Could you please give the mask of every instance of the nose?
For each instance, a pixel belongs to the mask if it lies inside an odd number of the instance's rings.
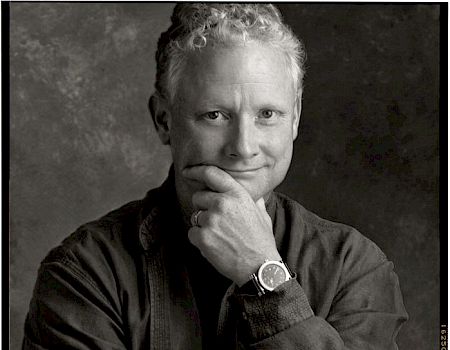
[[[252,118],[238,118],[238,120],[235,120],[234,127],[230,129],[230,133],[228,136],[228,140],[226,150],[228,156],[237,159],[249,159],[256,156],[260,152],[259,145],[259,135],[258,130]]]

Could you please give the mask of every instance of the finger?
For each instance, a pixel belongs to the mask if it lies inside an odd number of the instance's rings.
[[[272,221],[270,216],[267,211],[265,204],[264,198],[262,197],[254,203],[256,204],[256,205],[260,211],[260,212],[268,224],[272,225]]]
[[[183,170],[183,175],[187,178],[193,180],[198,181],[204,184],[213,191],[223,193],[234,190],[241,190],[242,186],[230,175],[223,170],[215,166],[203,165],[199,166],[194,166]]]
[[[265,202],[263,197],[262,197],[255,202],[255,203],[258,208],[259,208],[262,213],[267,213],[265,205]]]
[[[199,226],[199,227],[203,226],[201,222],[200,223],[201,214],[207,212],[204,210],[195,210],[192,214],[190,220],[190,222],[192,227]]]
[[[201,250],[202,246],[202,228],[197,226],[196,226],[189,228],[188,235],[189,241],[195,246]]]
[[[209,191],[198,191],[193,194],[192,199],[192,203],[194,208],[196,209],[207,210],[213,207],[218,200],[217,196],[221,196],[218,193]]]

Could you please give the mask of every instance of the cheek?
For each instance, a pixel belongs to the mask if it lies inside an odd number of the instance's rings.
[[[206,162],[211,159],[214,159],[220,151],[221,145],[220,137],[217,135],[212,135],[188,123],[181,125],[174,125],[171,136],[173,142],[171,143],[174,160],[179,160],[183,162],[197,163],[202,162]]]
[[[265,153],[274,160],[277,164],[280,163],[290,162],[292,156],[293,144],[293,137],[291,132],[284,133],[278,133],[267,137],[267,141],[265,149]]]

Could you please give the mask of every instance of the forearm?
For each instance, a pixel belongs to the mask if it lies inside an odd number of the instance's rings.
[[[239,311],[239,338],[249,349],[296,349],[300,346],[306,349],[344,349],[342,340],[336,330],[327,323],[322,321],[314,315],[303,289],[296,279],[292,279],[273,291],[262,296],[241,294],[238,292],[235,297],[235,303]]]
[[[296,279],[292,279],[275,290],[260,297],[256,296],[236,294],[234,298],[239,317],[239,340],[249,349],[294,349],[331,350],[360,349],[367,348],[383,350],[397,349],[395,342],[395,337],[401,324],[407,318],[401,302],[390,311],[386,310],[373,310],[369,308],[353,309],[349,307],[345,312],[331,313],[325,317],[315,316],[304,291]],[[384,298],[380,294],[376,295],[380,290],[373,289],[374,293],[371,297],[380,299]],[[346,301],[342,300],[338,303],[341,311]]]

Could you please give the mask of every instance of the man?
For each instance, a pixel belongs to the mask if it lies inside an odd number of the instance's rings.
[[[178,4],[175,8],[171,26],[158,42],[156,91],[150,99],[149,106],[160,140],[172,149],[173,164],[168,179],[160,188],[150,191],[143,200],[130,203],[94,222],[84,225],[45,258],[41,266],[25,327],[24,349],[237,349],[397,349],[395,338],[406,316],[397,278],[390,263],[376,245],[350,227],[321,219],[287,197],[272,191],[283,181],[290,164],[300,118],[304,53],[302,45],[283,22],[277,8],[268,4]]]

